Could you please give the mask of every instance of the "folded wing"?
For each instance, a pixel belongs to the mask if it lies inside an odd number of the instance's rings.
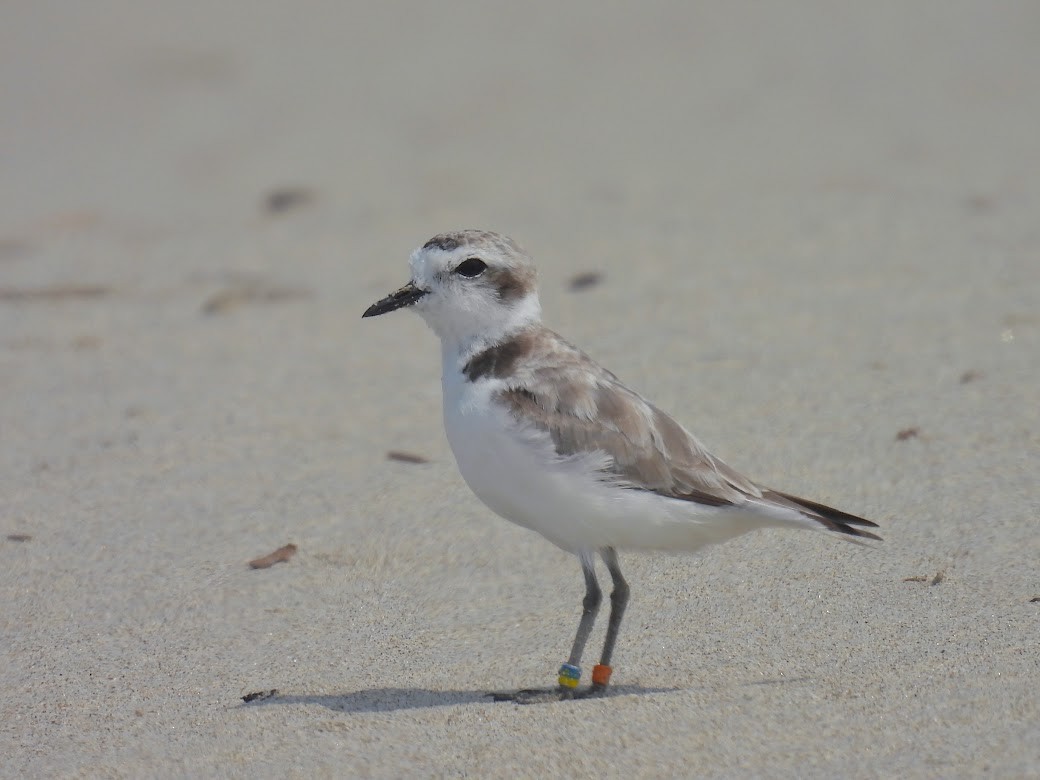
[[[626,488],[650,491],[667,497],[713,506],[744,506],[777,507],[794,510],[831,530],[854,536],[880,538],[861,527],[877,527],[874,522],[809,500],[758,486],[706,450],[695,437],[662,411],[622,384],[615,376],[556,335],[546,346],[544,358],[528,353],[525,370],[512,376],[507,387],[498,392],[498,400],[507,406],[518,422],[549,434],[560,457],[600,451],[609,456],[607,468],[610,477]]]

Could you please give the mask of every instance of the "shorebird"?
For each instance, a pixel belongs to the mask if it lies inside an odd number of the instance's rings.
[[[494,232],[468,230],[437,235],[411,254],[411,281],[365,310],[365,318],[408,307],[418,313],[441,340],[443,413],[446,434],[463,478],[478,498],[499,516],[532,530],[579,558],[586,586],[580,621],[568,659],[560,668],[556,687],[494,695],[499,699],[527,703],[602,695],[609,688],[612,656],[630,593],[618,561],[617,550],[692,552],[754,530],[771,527],[826,530],[850,537],[877,539],[870,520],[806,499],[759,485],[707,451],[689,431],[542,323],[535,268],[530,258],[513,240]],[[597,553],[603,559],[613,583],[608,629],[599,662],[591,671],[591,685],[581,689],[581,660],[603,597],[594,567]]]

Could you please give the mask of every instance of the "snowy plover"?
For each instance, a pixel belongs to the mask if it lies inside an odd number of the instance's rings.
[[[365,310],[365,318],[412,306],[442,341],[443,415],[446,434],[463,478],[480,500],[501,517],[535,531],[580,559],[586,586],[582,615],[568,660],[560,669],[557,687],[495,696],[524,703],[598,695],[606,690],[611,673],[610,662],[630,591],[618,564],[617,550],[693,551],[765,527],[821,529],[856,537],[879,538],[862,527],[878,527],[869,520],[756,484],[708,452],[692,434],[542,323],[533,262],[510,238],[491,232],[469,230],[438,235],[411,254],[411,282]],[[602,599],[595,570],[595,554],[602,556],[613,582],[608,628],[599,664],[593,667],[591,687],[579,689],[581,658]]]

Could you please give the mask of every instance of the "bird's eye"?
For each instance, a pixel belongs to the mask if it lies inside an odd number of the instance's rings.
[[[476,257],[472,257],[466,259],[456,267],[455,272],[460,275],[465,277],[472,278],[478,276],[486,270],[487,266],[483,261]]]

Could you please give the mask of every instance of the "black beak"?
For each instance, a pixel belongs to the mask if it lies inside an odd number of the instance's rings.
[[[373,304],[362,314],[363,318],[381,315],[413,304],[429,292],[416,287],[412,281],[401,288]]]

